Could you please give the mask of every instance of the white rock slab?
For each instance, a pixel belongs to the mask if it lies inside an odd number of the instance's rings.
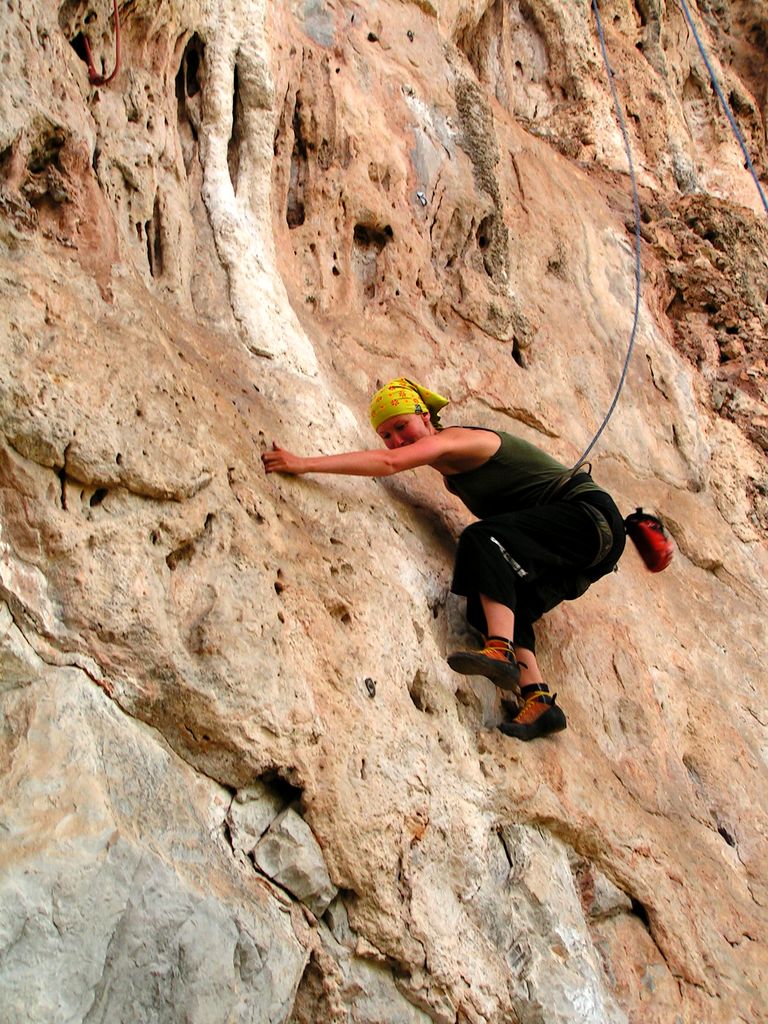
[[[261,870],[307,905],[320,918],[338,892],[330,879],[321,850],[309,826],[293,809],[289,808],[275,821],[253,851],[254,861]]]
[[[253,784],[238,791],[227,814],[227,823],[229,827],[233,847],[239,852],[250,854],[269,826],[283,809],[286,801],[265,783],[258,780]]]
[[[228,793],[181,762],[153,732],[131,721],[76,670],[63,670],[0,697],[0,759],[5,767],[0,809],[2,852],[0,879],[0,1015],[5,1024],[126,1021],[162,1024],[187,1020],[202,1024],[259,1021],[281,1024],[288,1018],[307,955],[293,931],[290,916],[264,888],[253,885],[253,871],[236,861],[222,831]]]

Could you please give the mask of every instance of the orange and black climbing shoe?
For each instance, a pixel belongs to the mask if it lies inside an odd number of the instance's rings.
[[[546,690],[535,690],[526,696],[523,706],[511,721],[502,723],[499,728],[504,734],[521,740],[527,741],[564,730],[567,726],[565,714],[556,703],[556,694],[551,695]]]
[[[481,651],[460,651],[452,653],[448,656],[448,664],[456,672],[466,675],[479,675],[488,678],[497,686],[503,689],[519,692],[518,687],[520,670],[515,658],[513,645],[507,638],[490,636]]]

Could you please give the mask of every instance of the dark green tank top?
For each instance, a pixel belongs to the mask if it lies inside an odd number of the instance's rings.
[[[447,489],[459,497],[475,516],[481,519],[543,504],[552,498],[562,498],[563,494],[558,487],[568,473],[568,468],[529,442],[502,431],[491,430],[502,440],[499,449],[488,461],[475,469],[445,477]],[[568,485],[567,494],[569,501],[600,489],[586,473],[580,473],[576,481]]]

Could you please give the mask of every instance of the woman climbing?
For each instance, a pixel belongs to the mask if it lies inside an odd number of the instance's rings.
[[[592,583],[613,569],[624,549],[626,528],[611,496],[595,484],[588,472],[573,473],[537,447],[508,433],[480,427],[442,426],[438,415],[448,400],[410,380],[398,377],[375,393],[370,408],[371,423],[386,447],[328,456],[300,457],[277,446],[261,455],[266,471],[290,474],[329,473],[382,477],[420,466],[429,466],[444,476],[446,485],[478,519],[460,535],[451,590],[467,599],[467,621],[486,637],[482,650],[451,652],[447,663],[459,674],[486,676],[503,690],[519,692],[523,702],[514,717],[500,725],[502,733],[525,741],[565,729],[566,717],[541,675],[535,654],[534,622],[563,600],[577,598]]]

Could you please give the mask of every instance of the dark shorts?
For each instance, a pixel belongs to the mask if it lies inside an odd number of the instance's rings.
[[[535,652],[534,622],[564,600],[572,600],[584,593],[591,583],[613,570],[624,549],[625,537],[623,518],[610,496],[604,491],[585,494],[581,500],[568,498],[540,506],[490,517],[472,524],[463,531],[459,540],[451,591],[467,598],[467,619],[479,632],[487,633],[485,618],[479,598],[480,592],[515,611],[515,644]]]

